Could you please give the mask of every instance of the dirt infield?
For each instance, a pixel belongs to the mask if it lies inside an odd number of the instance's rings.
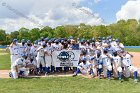
[[[0,78],[9,78],[9,70],[0,70]]]
[[[132,60],[133,61],[133,65],[137,67],[140,75],[140,52],[129,52],[134,56]],[[0,70],[0,78],[9,78],[9,70]],[[62,76],[60,77],[65,76],[72,76],[72,74],[61,74],[59,75],[51,75],[48,77],[53,77]],[[33,76],[36,77],[40,77],[40,76]],[[41,77],[45,77],[46,76],[42,76]]]

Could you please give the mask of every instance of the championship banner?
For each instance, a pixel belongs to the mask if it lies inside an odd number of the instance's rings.
[[[80,50],[62,50],[60,51],[55,51],[52,53],[52,57],[53,61],[55,67],[68,67],[66,66],[71,67],[77,67],[78,65],[80,54]]]

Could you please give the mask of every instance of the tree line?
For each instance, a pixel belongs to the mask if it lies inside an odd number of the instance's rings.
[[[83,23],[82,23],[78,25],[69,25],[57,26],[56,28],[52,28],[48,26],[45,26],[45,27],[41,29],[37,28],[30,29],[22,27],[22,28],[17,31],[14,31],[9,34],[7,34],[5,30],[1,29],[0,30],[0,45],[5,45],[10,43],[12,39],[16,38],[20,41],[22,39],[34,41],[40,38],[41,37],[58,38],[69,38],[69,36],[73,36],[75,39],[78,38],[83,39],[81,38],[88,39],[102,37],[106,37],[112,34],[113,38],[120,38],[121,42],[125,45],[134,46],[139,46],[140,44],[140,25],[138,21],[134,19],[129,19],[127,20],[121,20],[115,23],[108,25],[100,25],[96,26],[86,25]]]

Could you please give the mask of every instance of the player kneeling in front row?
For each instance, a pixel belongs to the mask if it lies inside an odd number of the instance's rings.
[[[30,75],[34,74],[32,75],[37,75],[36,63],[34,59],[31,57],[28,63],[26,63],[26,68],[29,68],[29,71]]]
[[[82,61],[77,68],[77,69],[73,76],[77,76],[77,74],[81,72],[83,75],[88,75],[90,71],[89,70],[89,65],[86,61],[86,58],[82,58]]]
[[[133,73],[134,75],[134,82],[137,83],[138,79],[137,81],[138,72],[136,67],[132,66],[131,56],[132,58],[133,56],[127,52],[124,52],[122,56],[122,61],[124,69],[122,70],[124,70],[124,74],[126,78],[130,77],[130,74]]]
[[[25,59],[26,61],[27,57],[24,53],[21,58],[19,58],[12,64],[11,68],[11,72],[9,74],[10,77],[16,79],[19,77],[23,76],[27,76],[29,71],[28,70],[27,68],[26,70],[26,64]]]

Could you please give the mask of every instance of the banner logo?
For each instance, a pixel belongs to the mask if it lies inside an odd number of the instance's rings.
[[[60,61],[65,62],[73,60],[75,58],[75,54],[71,51],[66,51],[68,52],[65,51],[64,51],[60,52],[60,53],[57,57]]]

